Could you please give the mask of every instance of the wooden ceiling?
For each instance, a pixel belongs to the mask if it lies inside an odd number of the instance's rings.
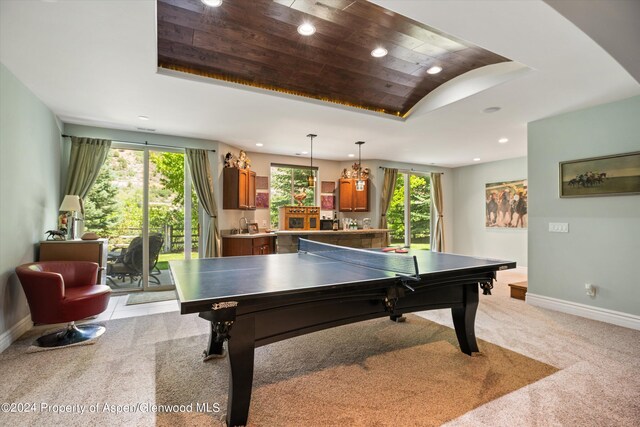
[[[158,0],[157,14],[158,58],[159,67],[370,110],[405,118],[414,105],[438,86],[473,69],[510,60],[368,2],[360,0],[225,0],[220,7],[207,7],[199,0]],[[296,29],[304,22],[310,22],[318,30],[311,36],[301,36]],[[370,52],[377,47],[383,47],[389,51],[385,57],[375,59]],[[442,67],[441,73],[431,75],[425,71],[435,65]]]

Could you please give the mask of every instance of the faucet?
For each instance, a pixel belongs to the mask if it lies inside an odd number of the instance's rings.
[[[239,223],[240,233],[242,233],[246,231],[248,231],[248,225],[247,227],[248,221],[246,217],[242,217],[239,219]]]

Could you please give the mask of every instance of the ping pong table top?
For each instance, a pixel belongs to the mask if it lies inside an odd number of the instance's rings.
[[[291,254],[277,254],[261,256],[248,256],[170,261],[170,267],[174,280],[182,314],[199,312],[204,303],[211,304],[232,299],[237,301],[258,296],[275,296],[341,286],[359,285],[386,280],[396,280],[398,276],[396,272],[353,264],[348,262],[325,258],[312,253],[299,252]],[[388,256],[416,258],[420,278],[427,281],[431,277],[449,274],[459,274],[492,271],[516,267],[513,262],[418,250],[410,250],[408,254],[383,254]]]

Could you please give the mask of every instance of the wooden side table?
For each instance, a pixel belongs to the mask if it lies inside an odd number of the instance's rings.
[[[90,261],[98,263],[100,267],[98,275],[98,284],[106,284],[106,269],[108,250],[108,239],[104,238],[96,240],[73,240],[61,241],[49,240],[40,242],[39,261]]]

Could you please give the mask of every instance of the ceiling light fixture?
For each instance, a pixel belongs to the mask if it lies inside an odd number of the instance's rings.
[[[501,138],[497,141],[502,144],[503,144],[509,141],[508,138]]]
[[[310,165],[310,172],[307,178],[308,186],[309,187],[315,187],[316,181],[316,179],[313,168],[313,138],[318,136],[315,134],[309,134],[306,136],[310,138],[311,153],[310,160],[311,158]]]
[[[147,116],[141,115],[137,117],[141,120],[145,120],[143,121],[149,120],[149,117]]]
[[[442,71],[442,67],[438,66],[431,66],[427,71],[428,74],[437,74],[441,72]]]
[[[378,47],[371,51],[371,56],[378,58],[386,56],[388,52],[385,48],[381,47]]]
[[[256,143],[255,145],[259,147],[261,147],[265,144],[261,143]]]
[[[473,158],[473,161],[476,162],[482,160],[479,158]]]
[[[362,141],[359,141],[354,144],[358,145],[359,152],[358,173],[358,179],[356,182],[356,191],[364,191],[365,187],[365,181],[361,179],[361,168],[362,170],[361,161],[361,146],[366,142]]]
[[[316,31],[316,30],[315,26],[310,23],[306,22],[302,24],[297,28],[298,33],[304,36],[308,36],[313,35]]]
[[[493,106],[495,107],[488,107],[483,110],[484,113],[494,113],[501,110],[501,107]]]
[[[352,158],[355,157],[355,154],[348,154],[348,157]]]
[[[201,2],[207,6],[212,7],[218,7],[222,5],[223,1],[224,0],[201,0]]]

